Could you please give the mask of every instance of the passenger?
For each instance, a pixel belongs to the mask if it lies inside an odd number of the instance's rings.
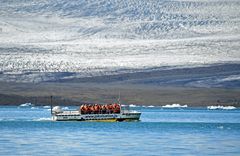
[[[106,112],[106,105],[102,105],[101,107],[101,111],[104,115]]]

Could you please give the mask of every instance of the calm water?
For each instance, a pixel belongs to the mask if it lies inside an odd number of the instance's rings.
[[[49,120],[50,116],[50,111],[42,107],[35,107],[35,109],[28,107],[0,107],[0,155],[79,155],[168,155],[240,155],[240,109],[230,110],[208,110],[205,108],[194,109],[188,108],[181,109],[143,108],[138,108],[142,113],[141,122],[100,123],[98,122],[53,122]]]

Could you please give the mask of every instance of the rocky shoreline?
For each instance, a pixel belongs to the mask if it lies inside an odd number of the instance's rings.
[[[53,95],[53,105],[76,105],[98,103],[100,104],[116,102],[120,92],[121,96],[121,103],[126,104],[143,105],[147,106],[151,105],[156,106],[163,106],[167,104],[173,104],[175,103],[183,105],[187,105],[191,107],[206,106],[218,105],[225,106],[231,106],[240,107],[240,89],[212,88],[197,88],[175,87],[155,87],[140,85],[110,85],[106,84],[78,83],[42,83],[38,84],[28,83],[5,83],[0,83],[1,86],[0,91],[0,105],[18,105],[24,103],[31,103],[37,105],[45,105],[50,104],[50,96]]]

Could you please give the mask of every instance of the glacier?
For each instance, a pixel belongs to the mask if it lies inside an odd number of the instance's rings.
[[[86,1],[82,0],[76,0],[72,1],[64,0],[46,0],[42,1],[34,0],[20,0],[16,1],[12,0],[0,0],[0,80],[3,81],[37,82],[48,81],[52,73],[63,79],[89,77],[151,71],[157,68],[166,68],[170,69],[203,67],[210,66],[217,64],[240,64],[240,0],[235,0],[127,0],[123,1],[117,0],[101,0],[97,1],[91,0]],[[216,81],[223,82],[232,80],[239,81],[240,70],[223,75],[219,80],[214,80],[214,84]],[[212,81],[212,78],[207,80],[201,77],[194,86],[198,86],[199,83]]]

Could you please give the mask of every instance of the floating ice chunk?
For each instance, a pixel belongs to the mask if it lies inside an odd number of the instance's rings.
[[[236,107],[232,106],[223,106],[217,105],[219,106],[207,106],[207,109],[213,110],[217,109],[221,109],[228,110],[236,109]]]
[[[36,107],[31,107],[31,109],[39,109]]]
[[[132,104],[130,104],[129,107],[138,107],[136,105]]]
[[[28,107],[33,105],[30,103],[25,103],[18,106],[23,107]]]
[[[44,109],[49,109],[51,107],[49,106],[43,106]]]
[[[216,128],[220,129],[223,129],[225,127],[222,126],[220,126]]]
[[[161,107],[166,108],[184,108],[189,107],[187,105],[173,104],[172,105],[168,104],[164,106]]]
[[[156,106],[151,105],[149,106],[146,107],[152,108]]]

